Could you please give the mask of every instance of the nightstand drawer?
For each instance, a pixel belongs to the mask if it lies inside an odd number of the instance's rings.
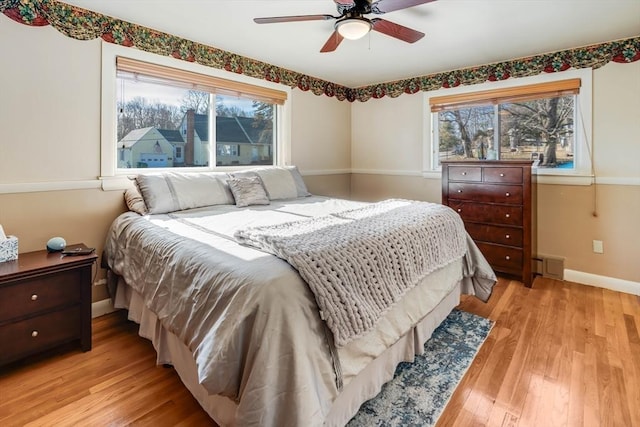
[[[477,242],[477,246],[494,269],[501,271],[516,272],[521,271],[523,258],[522,254],[522,250],[504,246],[488,244],[487,243]]]
[[[495,205],[461,201],[449,200],[449,206],[457,212],[465,222],[469,221],[476,222],[482,222],[491,224],[521,226],[523,221],[522,207],[514,205]]]
[[[22,321],[0,326],[0,343],[2,343],[2,350],[0,354],[0,364],[14,360],[66,342],[81,338],[81,316],[80,305],[63,310],[52,312],[44,315],[31,318]]]
[[[489,185],[465,183],[449,183],[449,198],[459,200],[471,200],[481,202],[512,204],[522,204],[523,199],[522,186],[516,185],[511,185],[489,184]]]
[[[81,271],[75,269],[21,280],[7,286],[0,287],[0,323],[13,319],[36,314],[42,311],[54,308],[78,304],[81,297]]]
[[[483,182],[500,183],[508,183],[521,184],[523,181],[523,172],[522,168],[512,168],[508,167],[500,168],[485,168],[484,171]]]
[[[520,228],[498,226],[466,222],[465,227],[472,239],[476,241],[495,243],[521,248],[523,243],[522,229]]]

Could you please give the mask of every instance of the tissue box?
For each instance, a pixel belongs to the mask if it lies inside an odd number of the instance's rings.
[[[18,238],[14,236],[7,236],[7,239],[3,241],[0,241],[0,262],[12,261],[18,259]]]

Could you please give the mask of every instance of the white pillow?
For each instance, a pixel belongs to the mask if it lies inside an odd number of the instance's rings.
[[[227,182],[229,176],[225,173],[213,172],[191,173],[181,173],[171,172],[154,175],[137,175],[136,181],[149,213],[155,214],[190,209],[199,207],[235,203]]]
[[[232,177],[242,177],[258,175],[261,179],[268,196],[270,200],[289,199],[300,197],[304,197],[312,195],[307,190],[306,186],[296,166],[269,166],[233,173]]]

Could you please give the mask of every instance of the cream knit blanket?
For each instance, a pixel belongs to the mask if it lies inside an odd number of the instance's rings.
[[[282,258],[291,264],[308,284],[314,294],[320,310],[320,315],[333,333],[336,347],[341,347],[371,330],[382,315],[409,290],[428,274],[465,255],[467,247],[464,225],[458,214],[448,207],[437,204],[395,199],[372,204],[362,208],[311,219],[270,226],[241,229],[234,234],[239,243],[249,245]]]

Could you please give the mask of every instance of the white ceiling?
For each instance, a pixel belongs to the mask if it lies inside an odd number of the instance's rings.
[[[350,87],[356,87],[540,54],[640,35],[640,0],[443,0],[371,17],[379,17],[426,33],[425,37],[414,44],[409,44],[376,32],[356,41],[344,40],[334,53],[319,53],[320,49],[333,31],[333,21],[312,21],[258,25],[253,22],[253,17],[317,14],[338,15],[335,3],[331,0],[62,0],[67,3],[251,58]]]

